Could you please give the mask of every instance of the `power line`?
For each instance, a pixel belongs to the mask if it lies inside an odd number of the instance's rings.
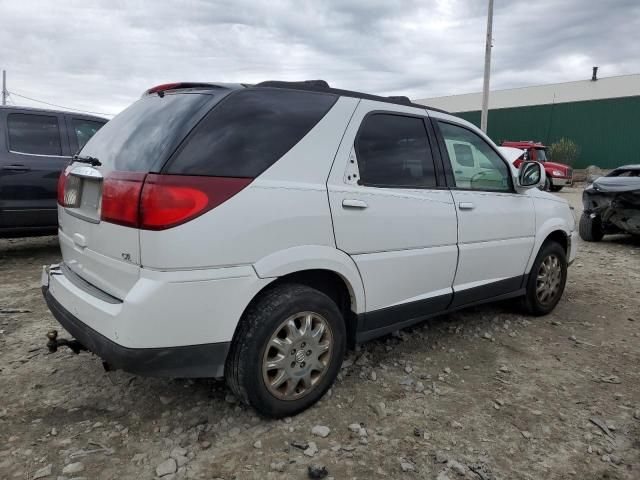
[[[79,109],[60,105],[33,98],[23,95],[17,93],[13,91],[7,91],[8,94],[28,100],[59,108],[84,113],[102,115],[110,116],[114,116],[116,114],[109,113],[92,111]]]

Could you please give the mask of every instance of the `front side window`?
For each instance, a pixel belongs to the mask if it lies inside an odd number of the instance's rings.
[[[537,161],[541,162],[545,162],[550,160],[549,157],[547,150],[541,148],[537,149],[536,150]]]
[[[356,152],[360,177],[360,184],[369,186],[388,187],[436,187],[436,181],[433,160],[426,130],[423,119],[392,114],[377,113],[367,117],[364,121],[356,141]]]
[[[8,114],[8,119],[9,149],[14,152],[39,155],[61,156],[62,154],[58,118],[53,116],[17,113]]]
[[[504,161],[480,136],[465,128],[445,122],[438,122],[444,140],[453,171],[456,187],[464,189],[496,191],[511,191],[511,173],[509,167]]]
[[[72,123],[75,134],[77,140],[78,148],[81,150],[88,141],[105,123],[100,122],[73,118]]]

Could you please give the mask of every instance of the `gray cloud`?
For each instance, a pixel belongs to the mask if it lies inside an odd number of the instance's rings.
[[[383,0],[302,1],[288,0],[238,0],[54,2],[0,0],[3,24],[0,34],[0,58],[8,72],[9,89],[27,96],[88,110],[117,113],[152,85],[179,80],[202,81],[255,82],[268,79],[297,79],[324,78],[334,86],[386,95],[405,94],[414,98],[477,91],[481,88],[487,1],[474,0],[393,1]],[[589,78],[591,65],[600,65],[602,76],[640,72],[640,59],[637,54],[637,33],[640,29],[640,4],[635,0],[588,2],[577,0],[495,0],[492,89]],[[37,105],[14,97],[14,102]]]

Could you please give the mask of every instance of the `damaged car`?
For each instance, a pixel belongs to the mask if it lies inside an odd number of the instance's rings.
[[[605,234],[626,233],[640,236],[640,164],[619,167],[607,175],[598,178],[586,187],[583,193],[583,202],[584,210],[579,223],[579,234],[583,240],[592,242],[601,240]]]

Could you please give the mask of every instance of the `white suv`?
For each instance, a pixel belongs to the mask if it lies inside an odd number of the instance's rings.
[[[538,316],[552,311],[564,291],[568,265],[575,255],[575,223],[568,202],[534,188],[544,181],[544,169],[529,161],[518,172],[511,167],[488,137],[471,124],[439,110],[417,105],[402,97],[385,98],[331,88],[323,81],[267,82],[251,86],[222,84],[167,84],[150,89],[140,99],[105,125],[88,143],[61,176],[59,186],[59,238],[64,262],[43,269],[43,291],[51,312],[77,342],[102,358],[106,365],[140,374],[185,377],[224,377],[235,394],[263,414],[278,417],[295,414],[316,402],[335,380],[348,345],[378,337],[433,316],[483,302],[519,297],[527,311]]]

